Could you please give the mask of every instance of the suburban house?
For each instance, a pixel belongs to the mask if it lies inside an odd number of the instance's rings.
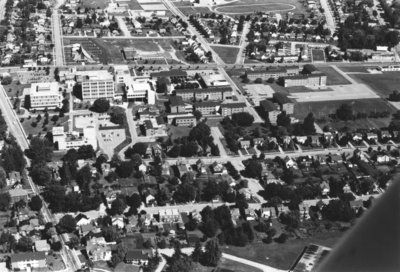
[[[129,264],[142,265],[146,264],[148,260],[149,254],[143,250],[139,249],[135,249],[127,252],[125,258],[125,262]]]
[[[11,267],[14,270],[26,270],[29,268],[39,268],[37,269],[45,268],[47,267],[46,262],[46,256],[45,252],[28,252],[24,253],[12,254],[10,259]]]

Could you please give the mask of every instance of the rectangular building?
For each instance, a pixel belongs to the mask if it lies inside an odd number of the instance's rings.
[[[325,74],[321,73],[319,74],[313,74],[301,75],[284,77],[283,80],[283,86],[286,87],[300,86],[319,87],[325,87],[326,85],[327,76]]]
[[[247,74],[248,79],[253,80],[260,78],[263,80],[268,80],[269,78],[273,78],[277,79],[280,77],[282,77],[290,75],[295,75],[299,73],[299,67],[297,66],[288,66],[286,67],[280,66],[276,67],[268,67],[267,69],[263,70],[257,70],[251,71],[251,70],[246,72]]]
[[[221,101],[232,98],[232,88],[230,87],[211,87],[213,88],[197,89],[179,89],[175,90],[175,92],[177,96],[181,96],[184,101],[207,101],[205,100],[214,101]]]
[[[231,103],[221,104],[221,114],[223,117],[228,116],[230,116],[235,113],[244,112],[246,107],[246,104],[243,102],[234,102],[236,103]]]
[[[293,114],[294,112],[294,101],[285,94],[281,93],[274,93],[273,97],[275,101],[279,104],[280,108],[281,111],[285,111],[288,114]]]
[[[27,253],[23,253],[13,254],[11,256],[11,261],[10,259],[12,269],[15,270],[25,270],[29,268],[45,268],[47,267],[46,260],[46,256],[45,252],[25,252]]]
[[[168,114],[167,116],[168,124],[174,124],[177,126],[192,126],[196,125],[197,122],[195,117],[190,113],[184,113],[182,114]]]
[[[113,75],[104,70],[99,70],[97,71],[87,71],[77,72],[76,81],[82,85],[82,97],[84,101],[93,101],[100,98],[111,100],[114,98],[115,86],[113,78]]]
[[[57,82],[47,82],[45,83],[32,83],[30,90],[30,105],[32,109],[40,110],[49,109],[61,108],[62,104],[62,95],[59,91],[59,86]]]
[[[267,115],[269,120],[271,124],[276,125],[277,121],[277,117],[281,112],[275,104],[268,100],[264,100],[260,102],[260,105],[265,114]]]
[[[97,146],[96,130],[94,126],[89,126],[83,129],[83,133],[75,132],[69,133],[65,133],[63,127],[53,127],[52,134],[53,132],[53,142],[58,144],[58,149],[61,150],[77,149],[84,145],[92,145],[93,149],[96,150],[98,145]]]
[[[220,104],[219,102],[211,101],[206,101],[204,102],[197,102],[193,104],[194,110],[196,110],[202,113],[202,115],[206,115],[215,114],[218,110]]]

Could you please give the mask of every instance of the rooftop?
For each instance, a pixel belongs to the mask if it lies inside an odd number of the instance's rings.
[[[183,70],[177,69],[171,69],[173,70],[163,71],[152,73],[149,75],[152,77],[176,77],[178,76],[185,77],[187,76],[187,72]]]
[[[11,263],[28,261],[35,260],[42,260],[46,259],[46,257],[45,252],[28,252],[24,253],[20,253],[11,255]]]

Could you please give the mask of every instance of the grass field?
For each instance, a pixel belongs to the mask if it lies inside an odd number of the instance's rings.
[[[256,12],[268,12],[272,11],[285,13],[288,11],[294,11],[297,13],[305,12],[304,7],[300,1],[292,0],[284,0],[267,3],[265,0],[239,0],[228,4],[221,5],[214,7],[214,11],[219,13],[234,14],[240,15],[243,14],[248,14]]]
[[[316,233],[312,238],[290,240],[283,244],[274,243],[266,244],[261,242],[253,243],[245,247],[237,247],[231,246],[223,248],[223,252],[253,261],[265,264],[280,269],[289,269],[291,265],[299,255],[304,248],[311,243],[313,243],[329,247],[334,246],[337,241],[342,237],[343,233],[336,231],[330,232]]]
[[[82,0],[81,2],[83,7],[94,8],[99,8],[103,9],[107,7],[110,0]]]
[[[295,105],[294,114],[296,118],[302,119],[307,116],[309,112],[313,112],[316,118],[317,119],[335,113],[337,108],[338,108],[343,104],[351,104],[354,111],[357,112],[363,112],[368,113],[371,111],[383,111],[387,110],[394,113],[394,108],[381,99],[360,99],[358,100],[340,100],[325,102],[327,101],[317,102],[312,102],[298,103]]]
[[[66,115],[63,117],[58,119],[58,120],[55,125],[54,122],[50,120],[54,114],[59,115],[56,113],[50,113],[49,111],[49,121],[47,125],[43,126],[44,122],[44,114],[40,113],[42,117],[39,123],[36,118],[37,117],[33,117],[28,120],[27,118],[23,118],[22,126],[26,134],[26,135],[30,135],[34,136],[39,134],[44,135],[48,132],[50,131],[51,133],[53,125],[54,126],[60,126],[65,125],[68,120],[68,116]],[[32,126],[32,122],[37,124],[36,126]]]
[[[382,74],[354,74],[350,76],[358,81],[366,84],[372,88],[377,94],[385,98],[387,98],[390,93],[394,90],[400,90],[400,82],[399,78],[400,76],[400,72],[385,72]]]
[[[230,64],[234,64],[236,61],[237,55],[239,52],[239,48],[233,47],[214,46],[212,46],[212,48],[219,56],[225,63]]]
[[[319,70],[327,75],[327,85],[338,85],[351,84],[351,83],[332,67],[318,67],[318,71]]]
[[[313,49],[311,50],[312,56],[312,58],[314,62],[325,62],[325,54],[323,50],[321,49]]]
[[[189,7],[191,6],[179,7],[178,5],[178,9],[184,14],[188,16],[193,14],[202,13],[212,13],[212,11],[207,7]]]
[[[338,68],[344,72],[359,73],[368,73],[367,69],[373,67],[357,66],[342,66],[344,67],[340,67]]]

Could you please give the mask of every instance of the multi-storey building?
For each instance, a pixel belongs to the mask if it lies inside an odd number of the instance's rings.
[[[208,115],[213,114],[217,112],[220,104],[219,102],[211,101],[207,101],[203,102],[197,102],[193,104],[194,108],[194,110],[196,110],[200,112],[204,115]]]
[[[232,88],[230,87],[212,87],[214,88],[198,89],[179,89],[175,90],[175,92],[177,96],[181,96],[184,101],[203,101],[207,100],[212,101],[221,101],[232,98]]]
[[[99,70],[97,71],[78,71],[76,77],[76,81],[82,85],[82,96],[83,100],[89,101],[93,101],[97,99],[102,98],[110,100],[114,98],[115,86],[113,78],[111,74],[104,70]]]
[[[31,108],[38,110],[50,109],[54,109],[58,107],[61,108],[62,104],[62,95],[59,91],[59,87],[57,82],[48,82],[46,83],[32,83],[30,90],[30,104]]]
[[[264,80],[266,80],[270,78],[274,78],[276,79],[280,77],[292,75],[295,75],[299,73],[299,67],[297,66],[291,66],[283,67],[279,66],[277,67],[268,67],[267,69],[263,70],[250,70],[246,72],[247,74],[248,79],[253,80],[260,78]]]
[[[235,113],[244,112],[246,107],[246,104],[243,102],[237,102],[233,103],[221,104],[221,115],[225,117],[226,116],[230,116]]]
[[[326,85],[327,76],[325,74],[321,73],[319,74],[313,74],[301,75],[284,77],[283,80],[283,86],[286,87],[300,86],[319,87],[325,87]]]
[[[278,106],[268,100],[264,100],[260,102],[260,105],[265,114],[267,115],[269,120],[271,124],[276,125],[277,121],[277,117],[281,112],[278,108]]]
[[[174,124],[177,126],[192,126],[196,125],[196,119],[193,114],[189,113],[184,113],[178,114],[180,113],[177,113],[173,114],[168,114],[167,117],[168,124]]]
[[[275,93],[273,96],[274,100],[277,102],[280,107],[280,111],[284,111],[288,114],[293,114],[294,112],[294,101],[285,94],[281,93]]]

